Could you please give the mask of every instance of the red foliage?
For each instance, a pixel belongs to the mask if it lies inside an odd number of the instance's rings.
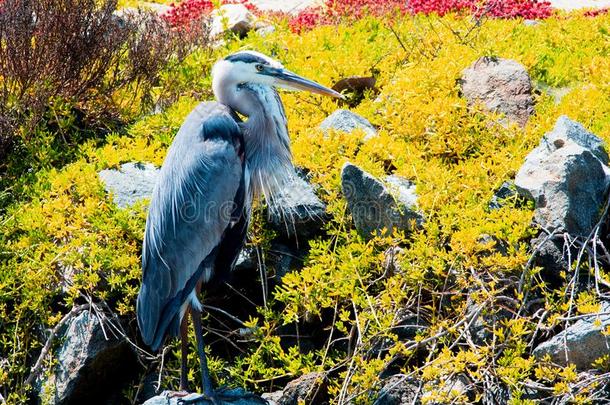
[[[211,13],[214,7],[212,0],[184,0],[179,3],[171,3],[172,8],[162,16],[174,27],[184,27],[189,26],[192,22],[200,20],[203,17]],[[221,4],[243,4],[250,10],[254,12],[257,11],[256,7],[247,0],[223,0]]]
[[[526,0],[401,0],[326,0],[325,6],[321,8],[306,9],[299,14],[290,21],[290,26],[293,31],[299,32],[305,29],[310,29],[317,25],[332,24],[343,18],[357,19],[366,14],[379,16],[389,14],[398,11],[402,13],[423,14],[433,14],[444,15],[451,12],[462,13],[471,13],[477,15],[485,15],[496,18],[515,18],[536,19],[547,18],[553,13],[549,1]]]
[[[610,12],[610,7],[606,7],[606,8],[595,9],[586,11],[584,14],[584,16],[589,17],[594,17],[607,14]]]

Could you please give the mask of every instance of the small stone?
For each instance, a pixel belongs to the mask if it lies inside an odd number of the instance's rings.
[[[258,265],[257,254],[256,249],[251,247],[244,247],[240,252],[236,261],[235,266],[235,271],[250,270],[256,270]]]
[[[357,129],[364,131],[365,135],[363,140],[366,141],[377,136],[377,131],[368,120],[348,110],[340,109],[334,112],[321,123],[319,127],[326,132],[331,129],[349,133]]]
[[[462,93],[470,106],[480,102],[488,111],[503,113],[509,121],[525,126],[534,111],[534,102],[530,77],[526,69],[516,61],[498,58],[482,57],[462,72],[461,82]]]
[[[494,236],[487,234],[481,234],[478,238],[477,242],[487,248],[482,252],[482,256],[488,256],[494,253],[499,253],[503,256],[508,256],[508,246],[506,242]]]
[[[487,206],[490,210],[494,210],[502,208],[505,204],[505,200],[512,197],[516,197],[517,193],[513,182],[504,182],[495,192]]]
[[[534,356],[541,360],[546,354],[550,356],[553,362],[562,366],[573,364],[580,370],[592,369],[592,363],[597,359],[608,354],[610,346],[610,338],[602,333],[610,326],[610,302],[604,301],[601,304],[600,314],[593,314],[577,321],[560,333],[549,340],[538,345],[533,352]]]
[[[384,253],[384,265],[383,263],[384,275],[386,277],[391,277],[403,271],[399,262],[399,255],[405,250],[399,247],[395,246],[387,249]]]
[[[264,393],[260,396],[267,401],[269,405],[278,405],[279,401],[282,397],[283,393],[283,391],[277,391],[269,393]]]
[[[548,96],[552,97],[556,105],[560,104],[563,98],[567,95],[572,91],[572,87],[553,87],[541,82],[537,82],[535,85],[536,90],[541,93],[547,94]]]
[[[121,165],[120,170],[111,169],[103,170],[98,173],[99,178],[104,184],[106,191],[113,194],[113,199],[116,205],[121,208],[126,208],[134,205],[137,201],[150,198],[159,175],[159,170],[153,165],[149,163],[140,163],[132,162]]]
[[[468,377],[462,374],[458,374],[438,383],[433,385],[427,383],[424,387],[423,393],[421,398],[423,403],[437,405],[455,403],[469,403],[473,396],[470,390],[471,383]]]
[[[467,314],[467,319],[472,319],[468,331],[473,342],[478,345],[484,346],[489,344],[493,341],[496,325],[500,326],[500,322],[506,319],[510,319],[511,315],[510,311],[506,310],[502,305],[493,305],[486,307],[472,303],[468,305]]]
[[[356,228],[365,238],[370,238],[374,233],[379,233],[384,229],[390,232],[395,228],[409,232],[415,227],[421,227],[424,221],[424,216],[417,210],[416,201],[415,186],[407,180],[394,176],[387,176],[387,185],[351,163],[346,163],[342,170],[342,190],[345,197]]]
[[[226,4],[213,11],[211,16],[212,20],[210,34],[210,38],[218,37],[227,32],[231,32],[241,37],[245,37],[249,31],[253,28],[255,17],[243,4]]]
[[[413,340],[418,333],[428,328],[430,324],[422,318],[422,316],[405,308],[400,308],[395,315],[395,320],[392,327],[392,333],[395,333],[400,341],[408,341]]]
[[[526,26],[531,27],[539,25],[541,23],[537,20],[524,20],[523,23]]]

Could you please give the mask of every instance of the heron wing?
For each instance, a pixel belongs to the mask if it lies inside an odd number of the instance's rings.
[[[186,119],[169,149],[151,200],[146,226],[142,256],[143,278],[137,304],[138,322],[144,341],[155,350],[162,344],[170,324],[175,322],[182,306],[207,268],[211,270],[211,257],[221,244],[224,232],[235,222],[236,196],[243,182],[243,163],[239,149],[243,142],[241,132],[233,112],[226,106],[211,102],[198,105]]]

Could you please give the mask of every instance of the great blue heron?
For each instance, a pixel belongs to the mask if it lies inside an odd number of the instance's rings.
[[[215,401],[216,394],[211,383],[205,355],[201,324],[201,305],[197,297],[202,284],[217,276],[230,272],[244,243],[250,216],[251,200],[262,195],[272,204],[274,194],[294,175],[285,113],[276,87],[306,91],[334,97],[342,97],[339,93],[288,71],[278,62],[258,52],[240,51],[217,62],[212,69],[212,88],[218,102],[202,102],[188,115],[169,149],[152,196],[146,223],[142,257],[143,280],[137,301],[137,320],[144,342],[156,351],[162,346],[167,336],[181,336],[181,370],[180,389],[187,391],[188,313],[192,316],[201,368],[203,396]],[[246,116],[248,120],[242,121],[236,113]]]

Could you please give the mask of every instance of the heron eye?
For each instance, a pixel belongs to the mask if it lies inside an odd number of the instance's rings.
[[[257,71],[262,72],[264,70],[264,66],[261,64],[256,64],[255,67]]]

